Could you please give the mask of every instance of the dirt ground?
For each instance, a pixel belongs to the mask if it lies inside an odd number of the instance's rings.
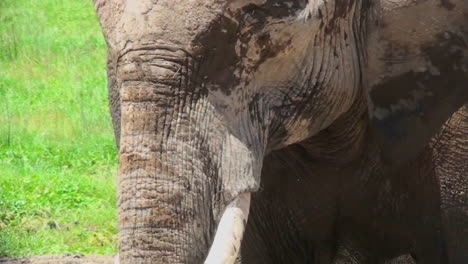
[[[18,259],[0,258],[0,264],[113,264],[113,257],[101,256],[40,256],[38,257],[32,257],[30,258]]]
[[[42,256],[38,257],[34,257],[22,259],[17,260],[4,258],[0,258],[0,264],[113,264],[113,257],[99,256]],[[409,256],[403,256],[390,263],[394,264],[403,264],[414,263]]]

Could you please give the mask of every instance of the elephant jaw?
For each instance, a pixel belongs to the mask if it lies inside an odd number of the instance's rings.
[[[249,213],[251,194],[249,193],[244,193],[239,196],[227,206],[222,216],[217,229],[214,240],[207,257],[204,264],[231,264],[235,263],[239,253],[242,239]]]

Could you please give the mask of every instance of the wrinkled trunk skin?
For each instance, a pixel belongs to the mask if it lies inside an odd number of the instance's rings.
[[[122,130],[120,150],[119,189],[120,257],[121,263],[202,263],[209,246],[213,229],[212,216],[213,210],[211,202],[216,186],[216,166],[208,155],[209,145],[206,140],[211,136],[213,142],[219,136],[211,134],[210,130],[217,131],[208,124],[216,122],[201,101],[192,94],[182,90],[176,90],[172,87],[162,83],[161,76],[152,76],[156,79],[144,81],[121,80],[122,112]],[[155,68],[152,73],[157,74],[168,70],[163,68]],[[120,76],[127,76],[123,71]]]

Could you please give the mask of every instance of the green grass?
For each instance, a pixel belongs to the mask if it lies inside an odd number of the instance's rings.
[[[91,0],[0,0],[0,256],[19,256],[74,253],[114,255],[117,245],[115,182],[117,157],[108,110],[105,67],[106,48],[93,8]]]

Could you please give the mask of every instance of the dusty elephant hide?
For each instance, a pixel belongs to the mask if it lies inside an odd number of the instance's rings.
[[[110,101],[115,132],[119,146],[119,208],[120,256],[122,264],[169,263],[202,263],[210,253],[215,235],[231,230],[219,258],[233,260],[240,253],[242,263],[369,263],[383,263],[401,255],[410,255],[420,264],[468,264],[467,181],[467,125],[465,104],[468,100],[468,2],[464,0],[254,0],[140,1],[94,0],[109,50],[108,72]],[[247,224],[231,216],[231,226],[218,226],[228,207],[241,197],[252,194],[250,204]]]

